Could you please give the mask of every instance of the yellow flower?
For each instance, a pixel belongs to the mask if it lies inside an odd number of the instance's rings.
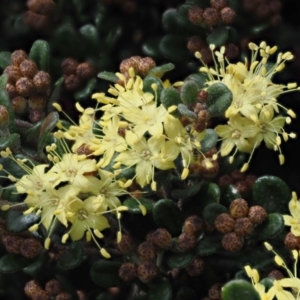
[[[300,203],[297,198],[297,196],[295,192],[293,192],[293,194],[292,198],[289,203],[289,208],[291,215],[283,215],[284,221],[286,226],[291,226],[291,231],[295,236],[299,237],[300,235]]]
[[[257,131],[257,129],[254,125],[253,121],[239,115],[235,115],[234,117],[230,118],[227,125],[218,125],[215,129],[218,135],[222,138],[221,151],[221,156],[227,156],[236,146],[236,151],[238,150],[244,152],[250,153],[253,148],[253,146],[249,143],[247,139],[254,136]]]
[[[72,224],[71,228],[69,232],[72,239],[74,241],[81,239],[86,231],[92,229],[101,231],[109,227],[109,223],[105,217],[100,214],[106,211],[106,206],[97,207],[97,210],[94,204],[95,196],[93,196],[88,198],[83,201],[81,199],[77,198],[70,201],[68,206],[69,210],[67,213],[67,218]]]
[[[164,146],[165,140],[163,136],[157,137],[152,137],[146,141],[144,137],[137,142],[136,141],[135,136],[132,132],[128,131],[126,134],[126,140],[131,149],[125,151],[121,153],[116,157],[115,161],[123,164],[130,167],[136,165],[136,181],[143,187],[151,182],[154,182],[154,169],[155,167],[159,169],[164,170],[175,168],[173,161],[162,158],[161,154],[161,150]]]

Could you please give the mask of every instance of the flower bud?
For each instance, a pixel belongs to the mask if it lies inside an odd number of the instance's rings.
[[[191,235],[196,235],[202,232],[204,228],[204,223],[202,219],[196,215],[191,215],[193,216],[189,216],[185,221],[183,227],[183,231],[188,234]]]
[[[156,250],[154,245],[153,244],[146,241],[145,241],[138,246],[137,250],[137,254],[139,257],[141,261],[150,261],[155,259],[156,257]]]
[[[33,83],[35,87],[38,92],[47,92],[49,89],[51,85],[51,80],[50,76],[47,72],[43,71],[39,71],[33,78]]]
[[[88,62],[84,62],[79,64],[76,69],[76,74],[80,81],[85,81],[91,78],[95,75],[95,70],[93,66]]]
[[[49,281],[48,281],[45,286],[45,291],[51,296],[58,296],[56,295],[62,292],[62,286],[58,280],[57,279],[53,279]]]
[[[267,212],[263,207],[259,206],[253,206],[249,208],[248,217],[253,224],[260,224],[264,222],[266,220],[267,216]]]
[[[241,218],[247,216],[248,212],[248,205],[247,201],[241,198],[239,198],[234,200],[233,200],[230,205],[229,209],[230,211],[230,215],[235,219]]]
[[[202,274],[204,269],[204,260],[200,257],[196,257],[185,269],[188,275],[192,277],[194,277],[198,276]]]
[[[51,0],[27,0],[27,6],[29,9],[29,10],[39,14],[46,15],[52,14],[54,11],[56,6],[54,2]]]
[[[215,300],[220,300],[222,299],[221,294],[222,284],[217,283],[217,284],[212,285],[209,290],[208,293],[210,299]]]
[[[68,293],[62,292],[64,293],[60,293],[56,296],[55,300],[71,300],[74,298]]]
[[[24,14],[24,23],[29,26],[33,28],[38,31],[45,32],[47,32],[49,28],[49,17],[44,15],[38,14],[30,10]]]
[[[24,97],[18,96],[16,97],[14,97],[11,101],[14,113],[17,115],[20,115],[25,113],[27,109],[27,101]]]
[[[6,90],[10,99],[12,99],[18,96],[18,94],[16,90],[15,84],[9,83],[9,81],[6,85]]]
[[[210,0],[210,3],[211,7],[212,7],[219,10],[227,6],[227,0]]]
[[[30,110],[29,115],[29,119],[32,123],[36,123],[43,119],[45,117],[45,113],[43,111],[39,110]]]
[[[145,57],[140,60],[138,66],[139,73],[144,77],[148,74],[149,71],[155,67],[156,67],[156,64],[154,60],[150,57]]]
[[[133,246],[133,241],[130,235],[124,234],[122,234],[122,238],[120,242],[115,244],[116,249],[122,253],[122,254],[126,254],[130,252],[132,250]]]
[[[215,220],[214,225],[217,231],[224,234],[233,231],[235,223],[234,219],[227,213],[223,213],[219,215],[218,215],[216,219]]]
[[[26,295],[27,296],[31,298],[39,291],[41,290],[41,286],[39,284],[36,280],[31,280],[26,283],[24,288],[24,292]]]
[[[159,273],[159,271],[155,263],[154,262],[146,261],[139,265],[137,270],[137,274],[139,278],[142,282],[147,282],[151,281],[157,277]]]
[[[205,45],[203,40],[201,36],[193,36],[189,38],[187,43],[187,47],[191,53],[194,53],[201,50],[204,46]]]
[[[278,270],[272,270],[268,275],[269,278],[274,278],[272,279],[279,280],[285,278],[284,274]]]
[[[193,235],[188,234],[184,232],[185,233],[180,234],[177,241],[178,247],[180,251],[185,252],[189,251],[195,248],[196,247],[196,243],[197,241],[195,236]]]
[[[235,12],[232,8],[228,7],[226,7],[222,9],[220,13],[221,15],[221,19],[223,23],[223,24],[228,25],[232,24],[234,21],[236,17],[236,13]]]
[[[134,56],[132,57],[131,57],[122,61],[119,68],[120,68],[121,73],[126,74],[124,73],[128,73],[128,72],[131,67],[133,68],[135,73],[137,73],[138,69],[138,67],[139,63],[142,58],[139,56]]]
[[[81,83],[80,79],[74,74],[70,74],[72,75],[69,75],[65,78],[64,83],[65,89],[68,91],[74,91],[78,89],[80,87]]]
[[[9,120],[9,113],[6,107],[2,105],[0,105],[0,127],[7,123]]]
[[[22,75],[21,74],[19,67],[18,67],[14,65],[9,65],[4,69],[3,74],[9,75],[8,76],[8,82],[11,83],[16,83],[16,81],[20,79]]]
[[[284,243],[287,248],[292,250],[295,249],[299,250],[300,248],[300,238],[295,236],[293,233],[289,232],[286,236],[284,242]]]
[[[220,16],[218,11],[214,8],[209,7],[205,9],[203,13],[203,17],[204,21],[208,26],[212,26],[213,27],[217,25],[218,24],[220,20]]]
[[[244,242],[242,237],[238,236],[235,232],[233,232],[225,234],[222,240],[222,245],[225,250],[232,252],[241,250],[242,247]]]
[[[236,220],[235,223],[234,229],[235,233],[239,235],[240,236],[246,236],[251,234],[253,230],[253,225],[249,218],[244,217]]]
[[[27,53],[23,50],[15,50],[15,51],[11,53],[11,61],[12,65],[16,66],[18,67],[24,60],[28,58]]]
[[[203,16],[204,10],[203,9],[197,6],[193,6],[195,7],[190,8],[188,12],[188,17],[191,23],[198,25],[201,25],[204,19],[203,20]]]
[[[31,96],[28,101],[28,105],[29,109],[40,110],[44,110],[46,103],[46,99],[47,99],[44,94],[34,93],[36,94],[31,95]]]
[[[29,59],[24,59],[26,60],[23,60],[19,67],[20,69],[20,71],[23,77],[32,78],[35,76],[38,71],[37,64],[36,66],[35,62]]]
[[[37,257],[40,253],[42,249],[42,245],[41,245],[40,241],[37,240],[32,238],[28,238],[23,241],[21,246],[20,249],[20,253],[26,258],[32,259],[33,258]]]
[[[16,85],[16,90],[20,96],[27,97],[34,93],[35,89],[35,87],[32,80],[26,77],[21,77],[21,78],[17,80]]]
[[[159,228],[153,232],[151,237],[151,241],[155,246],[159,248],[166,249],[172,244],[172,239],[171,235],[166,229],[162,228]]]
[[[17,236],[11,235],[3,235],[2,237],[2,241],[6,249],[9,253],[17,254],[21,254],[20,253],[21,246],[24,240],[23,238]]]
[[[135,264],[130,262],[127,262],[122,264],[119,270],[119,277],[126,282],[129,282],[133,280],[137,277],[137,268]]]
[[[61,64],[62,73],[65,75],[77,74],[76,73],[77,66],[80,64],[77,61],[71,58],[66,58]]]

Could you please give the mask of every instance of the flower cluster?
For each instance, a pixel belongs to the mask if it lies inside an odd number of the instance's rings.
[[[220,152],[222,156],[226,156],[230,154],[235,147],[235,151],[230,158],[232,161],[237,151],[250,153],[249,161],[243,166],[242,171],[246,171],[254,151],[263,140],[267,147],[279,152],[279,158],[280,164],[284,164],[284,157],[280,147],[282,140],[286,141],[290,138],[295,138],[295,134],[286,132],[283,127],[286,123],[290,124],[292,118],[296,117],[295,113],[277,102],[277,98],[282,94],[293,91],[299,90],[296,83],[290,83],[286,85],[272,83],[273,75],[283,70],[285,66],[285,62],[293,59],[293,55],[289,52],[278,54],[276,62],[272,64],[268,61],[269,57],[277,51],[277,46],[271,47],[262,41],[259,46],[253,43],[249,43],[249,47],[252,52],[251,61],[245,59],[245,63],[239,62],[235,64],[229,63],[224,55],[225,51],[225,47],[221,47],[220,51],[214,51],[215,45],[210,46],[215,64],[215,68],[210,68],[202,62],[205,66],[200,68],[200,71],[206,73],[208,77],[207,85],[211,85],[217,82],[221,82],[227,86],[232,93],[233,97],[232,103],[226,111],[225,116],[228,120],[227,125],[218,125],[215,129],[222,141]],[[281,109],[286,112],[288,116],[279,115]],[[196,57],[201,60],[201,54],[196,52]]]
[[[291,226],[291,233],[298,237],[300,236],[300,202],[298,201],[297,194],[294,192],[292,192],[292,198],[289,203],[289,208],[291,215],[283,215],[284,221],[286,226]]]
[[[245,266],[245,270],[247,274],[251,279],[252,284],[258,293],[262,300],[271,300],[275,297],[280,300],[295,300],[299,299],[300,293],[300,280],[297,275],[297,264],[299,256],[299,252],[295,250],[292,251],[294,261],[294,273],[289,269],[283,260],[273,249],[271,245],[265,242],[265,246],[267,250],[272,251],[275,255],[274,260],[277,265],[284,268],[288,274],[288,278],[284,278],[279,280],[274,279],[272,288],[271,286],[266,293],[266,288],[263,284],[259,282],[260,279],[258,271],[256,269],[252,269],[249,265]],[[292,290],[290,291],[285,289],[287,288]]]

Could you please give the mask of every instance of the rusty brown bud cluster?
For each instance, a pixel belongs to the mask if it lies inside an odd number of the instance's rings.
[[[77,61],[71,58],[67,58],[62,61],[61,65],[61,69],[64,77],[64,86],[67,91],[73,91],[77,90],[87,81],[93,77],[96,73],[96,71],[92,64],[88,62],[84,62],[80,63]]]
[[[51,21],[56,9],[56,5],[54,1],[50,0],[27,0],[27,4],[28,10],[25,14],[24,17],[24,23],[29,26],[40,32],[45,33],[49,32],[50,28]]]

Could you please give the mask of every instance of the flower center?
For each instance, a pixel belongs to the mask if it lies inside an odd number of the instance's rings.
[[[77,170],[73,168],[70,168],[66,170],[66,175],[69,177],[75,177],[77,173]]]
[[[86,211],[87,210],[81,209],[80,210],[79,209],[77,213],[78,215],[78,219],[83,220],[88,218],[88,215]]]
[[[231,135],[231,138],[235,139],[239,139],[241,136],[241,134],[239,130],[234,130]]]
[[[148,150],[144,150],[141,154],[142,157],[146,160],[150,159],[151,155],[151,152]]]

